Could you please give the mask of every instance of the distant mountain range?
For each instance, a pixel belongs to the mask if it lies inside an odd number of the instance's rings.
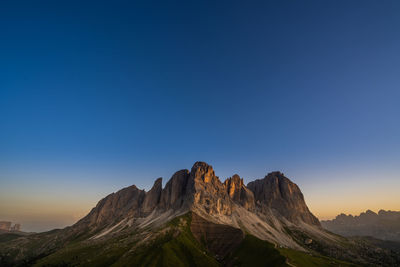
[[[242,177],[235,175],[221,182],[210,165],[204,162],[196,162],[190,170],[181,170],[175,173],[162,189],[162,178],[157,179],[149,192],[138,189],[135,185],[125,188],[102,199],[87,215],[72,226],[62,229],[15,238],[0,243],[0,266],[74,266],[78,265],[97,266],[288,266],[354,266],[354,263],[364,265],[399,266],[400,256],[392,251],[379,248],[369,242],[352,240],[333,234],[323,229],[319,221],[310,211],[298,186],[291,181],[280,172],[271,172],[263,178],[244,185]]]
[[[332,220],[321,221],[322,226],[326,229],[334,233],[345,236],[370,236],[379,239],[400,242],[400,211],[389,211],[381,210],[377,213],[370,210],[366,211],[357,216],[341,214]]]

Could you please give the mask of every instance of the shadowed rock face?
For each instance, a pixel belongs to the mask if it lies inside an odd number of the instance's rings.
[[[111,194],[99,201],[95,208],[92,209],[90,213],[78,222],[77,224],[85,224],[89,226],[95,225],[100,227],[111,222],[115,221],[127,216],[140,216],[140,209],[144,200],[146,194],[144,190],[140,190],[134,185],[133,185]]]
[[[284,217],[288,220],[295,223],[301,221],[302,221],[308,224],[320,226],[319,220],[310,212],[304,200],[303,195],[298,186],[287,178],[280,172],[273,172],[268,174],[265,178],[256,180],[252,182],[248,183],[247,187],[253,192],[257,204],[257,208],[263,211],[270,209],[274,210]]]
[[[142,215],[145,216],[150,214],[156,207],[160,201],[161,194],[162,190],[162,178],[158,178],[155,182],[153,186],[150,191],[146,193],[141,209],[142,209]]]
[[[167,183],[165,187],[162,191],[160,201],[158,208],[163,210],[174,209],[178,209],[182,207],[186,203],[184,202],[188,199],[188,195],[191,191],[191,185],[188,184],[189,180],[189,170],[181,170],[176,172],[172,177]]]

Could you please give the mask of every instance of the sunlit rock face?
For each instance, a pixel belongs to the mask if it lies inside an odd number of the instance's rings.
[[[236,174],[232,176],[232,177],[225,180],[224,185],[228,194],[231,199],[242,206],[248,210],[254,210],[255,206],[255,201],[253,192],[246,187],[243,182],[243,179],[240,178],[239,175]]]
[[[196,162],[193,166],[190,173],[190,180],[193,181],[194,187],[194,199],[193,206],[198,209],[204,210],[206,213],[211,215],[216,214],[230,215],[232,212],[232,201],[227,193],[224,185],[215,174],[213,168],[205,162]]]
[[[261,212],[271,210],[271,209],[284,217],[288,220],[295,223],[302,221],[308,224],[320,226],[320,222],[309,210],[306,204],[302,193],[297,185],[291,181],[280,172],[273,172],[266,175],[263,179],[259,179],[252,182],[248,183],[247,187],[254,193],[257,209],[261,211]]]

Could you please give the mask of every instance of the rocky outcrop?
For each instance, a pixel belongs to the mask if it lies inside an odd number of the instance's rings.
[[[201,210],[208,214],[213,215],[230,215],[232,212],[232,202],[227,193],[225,187],[221,182],[214,172],[213,167],[204,162],[196,162],[193,166],[190,173],[190,180],[193,184],[194,194],[194,200],[193,205],[197,209]]]
[[[261,212],[268,212],[272,210],[286,218],[289,222],[297,223],[300,221],[313,225],[320,226],[319,220],[310,212],[306,204],[302,193],[297,185],[291,181],[280,172],[273,172],[268,174],[265,178],[256,180],[252,182],[248,183],[247,187],[254,193],[257,209]]]
[[[254,210],[255,205],[255,201],[253,192],[246,187],[243,182],[243,178],[242,180],[239,175],[236,174],[231,177],[225,180],[224,184],[227,193],[232,200],[242,206],[248,210]]]

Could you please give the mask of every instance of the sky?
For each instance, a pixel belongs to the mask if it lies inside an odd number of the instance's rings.
[[[341,212],[357,214],[368,209],[376,211],[380,209],[400,210],[400,104],[400,3],[396,1],[22,1],[1,1],[0,8],[0,219],[19,222],[25,231],[43,231],[72,224],[85,215],[103,196],[133,184],[148,191],[157,177],[164,177],[163,184],[178,170],[191,168],[195,161],[205,161],[213,166],[216,174],[223,180],[237,172],[247,182],[264,176],[269,172],[279,170],[300,186],[311,211],[321,219],[333,218]]]

